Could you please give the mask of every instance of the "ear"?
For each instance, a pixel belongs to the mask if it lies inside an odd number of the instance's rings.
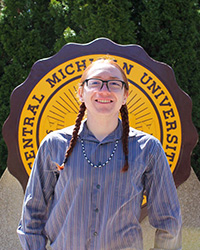
[[[124,95],[123,105],[126,104],[126,103],[129,93],[130,92],[126,91],[125,90]]]
[[[79,100],[82,102],[83,102],[83,86],[79,86],[78,91]]]

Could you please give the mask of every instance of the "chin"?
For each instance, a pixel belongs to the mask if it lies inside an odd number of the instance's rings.
[[[110,110],[106,109],[98,109],[96,112],[97,115],[102,115],[110,117],[117,116],[118,118],[118,112],[119,114],[118,110],[117,112],[113,110],[108,109]]]

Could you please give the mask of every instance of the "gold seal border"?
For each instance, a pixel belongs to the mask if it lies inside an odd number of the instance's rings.
[[[31,169],[38,147],[36,139],[39,135],[38,129],[39,125],[38,121],[45,103],[48,105],[47,101],[50,96],[54,96],[55,93],[61,85],[66,83],[66,78],[69,80],[78,77],[82,74],[84,63],[87,67],[91,61],[103,56],[105,55],[90,55],[88,56],[83,56],[68,61],[56,67],[50,71],[42,78],[32,90],[24,105],[20,119],[18,133],[18,142],[22,161],[29,176]],[[136,83],[140,83],[140,87],[151,97],[152,101],[159,111],[163,128],[163,140],[162,144],[170,165],[172,173],[173,172],[178,161],[180,152],[182,139],[181,136],[181,124],[178,110],[172,97],[164,85],[153,73],[143,66],[131,60],[122,57],[111,55],[123,67],[127,74],[129,80]],[[63,78],[56,82],[56,84],[50,83],[46,80],[51,78],[59,71],[59,78],[63,73]],[[145,84],[141,82],[142,77],[147,80],[150,79],[148,83]],[[63,69],[67,69],[69,74],[65,76]],[[157,91],[155,89],[159,87]],[[75,71],[75,66],[77,66]],[[153,94],[153,86],[154,88]]]

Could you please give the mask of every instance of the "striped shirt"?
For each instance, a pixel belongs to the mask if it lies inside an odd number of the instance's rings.
[[[139,221],[144,190],[146,190],[148,205],[148,214],[151,225],[158,229],[155,236],[155,245],[153,249],[181,249],[181,221],[180,208],[173,179],[165,154],[159,141],[148,134],[130,128],[129,139],[129,169],[126,173],[121,172],[125,159],[122,146],[122,125],[120,119],[118,127],[101,142],[88,130],[86,121],[82,123],[77,143],[63,170],[58,172],[55,163],[62,164],[72,133],[72,127],[53,132],[46,136],[42,142],[37,154],[25,194],[22,215],[18,229],[18,233],[23,249],[40,250],[46,249],[46,242],[48,237],[53,250],[143,250],[143,244],[141,227]],[[117,140],[119,140],[116,151],[106,165],[100,168],[93,168],[85,158],[81,143],[82,139],[87,157],[94,164],[101,165],[108,160],[115,146]]]

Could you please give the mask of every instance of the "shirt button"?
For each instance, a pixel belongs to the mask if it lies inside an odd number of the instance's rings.
[[[97,209],[96,207],[95,212],[98,213],[99,211],[98,207]]]
[[[100,184],[97,184],[96,187],[98,189],[100,189]]]
[[[94,232],[93,235],[96,236],[99,234],[96,232]]]

